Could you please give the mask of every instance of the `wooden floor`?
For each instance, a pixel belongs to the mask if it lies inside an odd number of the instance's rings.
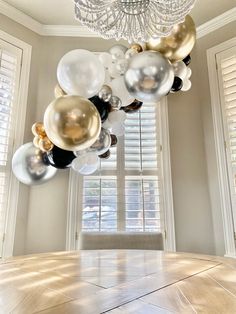
[[[16,313],[23,314],[33,313],[52,314],[90,314],[103,313],[120,314],[131,313],[135,314],[178,313],[208,313],[213,314],[236,313],[236,260],[199,255],[178,253],[165,253],[157,251],[142,251],[116,250],[104,251],[95,251],[67,252],[27,256],[10,260],[0,264],[0,314]]]

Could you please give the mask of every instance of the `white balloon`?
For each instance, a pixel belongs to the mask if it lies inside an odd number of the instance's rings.
[[[188,79],[184,81],[183,82],[183,86],[181,90],[184,91],[189,91],[191,88],[192,84],[190,80]]]
[[[182,79],[183,80],[185,80],[187,76],[187,69],[188,69],[184,62],[182,61],[178,62],[177,62],[173,64],[173,67],[175,76],[176,76]]]
[[[74,171],[78,172],[83,175],[89,175],[93,173],[97,170],[99,163],[99,159],[95,152],[89,152],[80,155],[76,158],[74,159],[72,163],[72,167]]]
[[[78,95],[86,98],[90,98],[96,95],[99,91],[104,83],[105,77],[105,71],[104,67],[97,57],[89,51],[81,49],[77,49],[69,52],[63,56],[58,65],[57,72],[57,76],[59,84],[66,93],[70,95]]]
[[[104,123],[103,121],[102,127],[106,129],[111,129],[112,126],[108,119],[107,120],[106,119]]]
[[[102,63],[106,70],[107,69],[110,67],[110,66],[112,62],[112,57],[110,53],[104,52],[100,54],[99,57],[100,62]]]
[[[112,63],[109,68],[108,70],[110,75],[112,78],[116,78],[120,77],[120,73],[117,67],[116,63]]]
[[[125,134],[125,127],[123,123],[115,123],[112,127],[112,134],[116,135],[117,137],[122,136]]]
[[[191,75],[192,75],[192,71],[191,68],[188,67],[187,69],[187,73],[186,78],[189,79],[190,79]]]
[[[126,50],[127,52],[127,47],[126,47],[122,45],[118,44],[111,47],[109,51],[113,59],[123,59],[125,55]]]
[[[126,119],[126,113],[122,110],[116,110],[111,112],[110,112],[108,116],[108,120],[111,124],[113,126],[115,124],[119,123],[119,124],[123,123]]]
[[[128,49],[126,53],[125,52],[125,57],[127,60],[131,59],[134,55],[138,54],[138,51],[135,49]]]
[[[112,78],[111,77],[108,69],[106,69],[105,72],[105,78],[104,85],[110,85],[112,80]]]
[[[127,89],[125,84],[124,79],[123,77],[120,77],[113,80],[110,85],[112,89],[113,93],[113,95],[118,97],[121,99],[122,105],[122,106],[126,106],[132,103],[135,99],[134,97],[130,95]]]
[[[125,59],[119,59],[121,60],[117,60],[116,67],[116,68],[118,71],[120,75],[124,75],[124,74],[126,71],[128,67],[128,61]]]

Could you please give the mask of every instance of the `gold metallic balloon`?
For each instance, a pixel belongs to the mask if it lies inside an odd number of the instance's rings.
[[[61,88],[59,84],[58,83],[55,87],[54,92],[55,98],[57,98],[67,95],[65,91]]]
[[[54,144],[50,141],[48,137],[44,137],[44,138],[39,140],[39,142],[38,146],[40,150],[44,152],[48,152],[52,150],[54,146]]]
[[[33,135],[37,137],[38,135],[41,138],[45,138],[43,137],[47,136],[45,132],[45,129],[43,123],[39,122],[38,122],[34,124],[33,123],[32,130],[31,128]]]
[[[56,99],[46,109],[44,117],[44,124],[47,135],[53,144],[64,150],[75,151],[83,150],[93,145],[99,136],[101,128],[101,119],[99,113],[93,103],[86,99],[79,96],[71,96],[67,95]]]
[[[153,50],[159,52],[172,62],[176,62],[182,60],[189,55],[193,48],[196,41],[196,28],[193,20],[191,16],[187,15],[184,22],[180,24],[174,26],[170,35],[169,36],[157,39],[150,39],[147,45],[147,50]]]
[[[139,53],[143,51],[143,49],[141,45],[139,44],[134,44],[129,48],[135,50]]]
[[[42,139],[38,136],[35,136],[33,140],[33,143],[36,148],[39,148],[39,141]]]

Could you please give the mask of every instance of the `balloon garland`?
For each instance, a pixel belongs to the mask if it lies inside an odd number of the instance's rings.
[[[99,159],[107,159],[111,156],[110,148],[117,145],[118,137],[124,135],[126,115],[137,112],[142,106],[143,102],[158,102],[163,96],[181,91],[186,92],[192,87],[190,79],[192,72],[188,66],[191,62],[190,54],[196,41],[196,28],[191,17],[187,16],[184,22],[175,26],[170,35],[164,38],[152,39],[145,44],[134,43],[130,48],[118,44],[110,48],[109,52],[104,52],[97,56],[91,52],[83,49],[77,49],[69,52],[63,56],[58,65],[57,72],[58,83],[54,90],[55,99],[50,103],[45,112],[43,122],[37,122],[32,126],[33,142],[23,145],[15,152],[12,162],[12,168],[15,175],[22,183],[30,185],[43,183],[53,177],[58,169],[72,168],[82,175],[90,175],[98,169]]]

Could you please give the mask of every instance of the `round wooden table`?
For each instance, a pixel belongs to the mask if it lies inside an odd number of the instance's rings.
[[[0,265],[0,314],[14,313],[25,314],[31,313],[54,314],[87,314],[106,313],[121,314],[128,313],[139,314],[168,313],[208,313],[213,314],[236,313],[236,260],[202,255],[178,253],[166,253],[158,251],[118,250],[101,250],[97,251],[61,252],[20,257],[4,261]]]

